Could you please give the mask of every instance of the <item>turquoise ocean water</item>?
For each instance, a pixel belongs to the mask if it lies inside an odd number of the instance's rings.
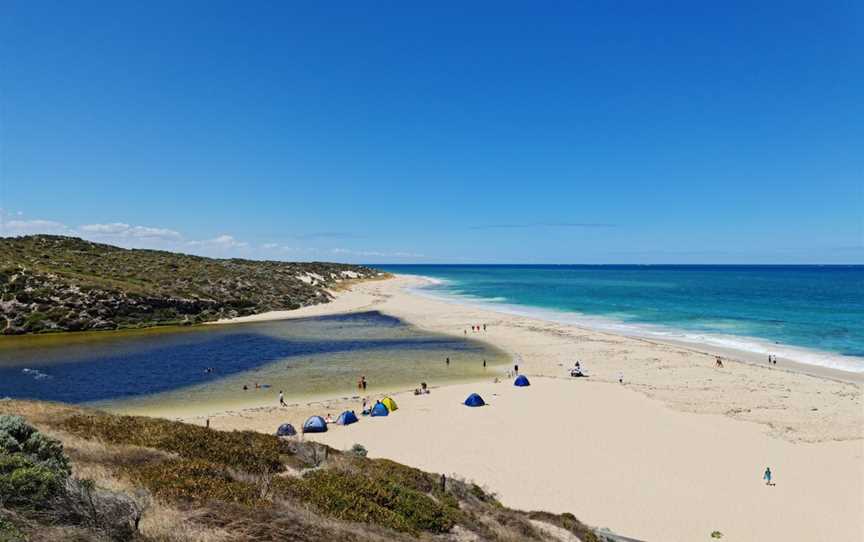
[[[764,354],[771,353],[805,363],[864,373],[864,266],[734,266],[522,265],[393,265],[380,267],[394,273],[421,275],[434,279],[434,283],[421,289],[424,294],[475,304],[488,304],[499,310],[530,315],[628,334],[694,342]]]

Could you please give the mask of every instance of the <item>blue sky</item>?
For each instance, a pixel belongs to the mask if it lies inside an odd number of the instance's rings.
[[[370,262],[539,263],[864,263],[864,9],[860,2],[402,2],[7,2],[0,20],[0,234],[67,233],[127,246],[158,247],[217,256]]]

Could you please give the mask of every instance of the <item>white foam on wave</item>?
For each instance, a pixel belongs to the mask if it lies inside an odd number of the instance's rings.
[[[488,298],[456,292],[446,291],[436,288],[451,283],[443,280],[420,277],[428,282],[420,286],[409,289],[412,293],[445,301],[469,305],[497,312],[528,317],[639,338],[684,342],[696,345],[704,345],[766,356],[771,354],[800,363],[857,373],[864,373],[864,359],[856,357],[777,343],[755,337],[685,330],[657,324],[631,323],[604,316],[589,315],[578,312],[510,304],[502,297]]]
[[[38,370],[29,368],[23,368],[22,373],[32,377],[37,380],[43,380],[41,379],[51,378],[49,375]]]

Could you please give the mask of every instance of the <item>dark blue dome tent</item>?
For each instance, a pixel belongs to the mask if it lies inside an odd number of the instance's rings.
[[[337,425],[349,425],[355,423],[359,421],[357,417],[353,411],[347,410],[340,414],[336,421]]]
[[[484,406],[486,403],[480,395],[476,393],[472,393],[472,394],[468,396],[464,403],[466,406],[473,407],[477,407]]]
[[[303,425],[303,433],[321,433],[327,431],[327,423],[322,417],[318,416],[310,416]]]
[[[515,379],[514,384],[514,386],[524,387],[525,386],[530,386],[530,382],[529,381],[525,375],[520,375]]]
[[[381,402],[377,402],[372,408],[370,414],[372,417],[381,416],[388,416],[389,412],[388,408]]]
[[[293,436],[297,434],[296,430],[292,424],[286,423],[279,426],[276,432],[276,435],[282,437],[289,436]]]

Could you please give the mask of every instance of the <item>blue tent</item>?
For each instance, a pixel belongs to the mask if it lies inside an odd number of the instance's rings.
[[[520,375],[514,380],[514,385],[519,387],[530,386],[530,383],[526,376],[522,375]]]
[[[371,409],[370,415],[374,417],[377,416],[389,416],[389,411],[385,405],[381,402],[377,402]]]
[[[346,410],[340,414],[336,421],[337,424],[342,425],[349,425],[355,423],[359,421],[357,417],[353,411]]]
[[[318,433],[327,431],[327,423],[322,417],[318,416],[312,416],[306,420],[303,426],[303,433]]]
[[[475,407],[484,406],[486,403],[480,395],[476,393],[472,393],[472,394],[468,396],[464,403],[466,406]]]
[[[297,434],[295,428],[290,423],[286,423],[279,426],[276,432],[276,436],[293,436]]]

